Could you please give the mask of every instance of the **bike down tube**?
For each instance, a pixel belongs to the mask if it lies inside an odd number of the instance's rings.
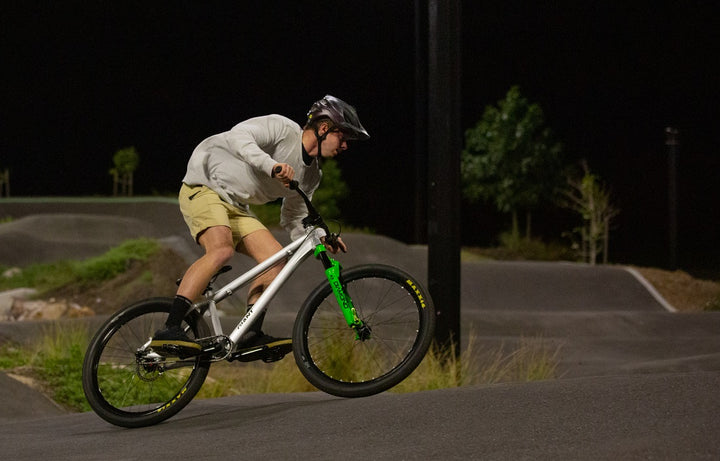
[[[229,336],[230,340],[236,344],[260,314],[266,310],[266,306],[301,263],[312,253],[315,246],[314,240],[320,241],[317,235],[318,229],[315,229],[304,238],[296,240],[270,259],[274,259],[278,254],[283,253],[286,257],[289,253],[292,255],[283,268],[271,283],[266,288],[250,310],[241,320]],[[243,285],[240,278],[224,287],[221,291],[226,291],[226,288],[236,289]],[[272,266],[280,260],[276,260],[274,264],[266,265],[267,260],[258,268],[262,266],[266,269]],[[264,271],[253,270],[252,273],[258,275]],[[232,290],[229,294],[219,299],[222,299],[232,293]],[[242,279],[248,278],[243,275]]]

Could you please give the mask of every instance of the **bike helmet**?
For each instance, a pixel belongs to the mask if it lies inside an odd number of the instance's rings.
[[[348,140],[367,140],[370,136],[360,122],[354,107],[339,99],[330,95],[326,95],[325,97],[317,101],[312,105],[307,114],[308,122],[322,118],[329,118],[334,124],[339,129],[343,132]]]

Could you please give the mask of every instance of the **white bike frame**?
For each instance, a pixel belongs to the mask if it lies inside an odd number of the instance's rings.
[[[230,296],[236,291],[249,283],[272,267],[287,259],[284,267],[263,292],[254,304],[246,313],[228,337],[232,342],[234,347],[258,317],[267,310],[268,304],[283,285],[308,256],[314,253],[317,246],[322,244],[321,240],[326,234],[322,228],[314,227],[309,229],[306,235],[292,242],[269,258],[239,276],[215,292],[208,293],[207,299],[192,306],[198,309],[208,302],[209,306],[207,312],[210,317],[215,336],[223,335],[222,328],[216,306],[217,303]]]

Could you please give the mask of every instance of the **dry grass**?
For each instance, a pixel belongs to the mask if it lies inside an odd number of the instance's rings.
[[[459,357],[453,352],[432,347],[419,367],[405,380],[389,391],[396,393],[403,393],[505,382],[527,382],[557,378],[557,367],[559,360],[560,346],[541,338],[523,338],[516,344],[496,347],[478,348],[475,337],[471,334],[467,347]],[[281,361],[270,365],[259,362],[247,363],[232,363],[222,362],[213,364],[207,379],[197,398],[213,398],[244,394],[310,392],[317,390],[302,376],[291,355]]]
[[[303,376],[298,369],[291,353],[281,361],[270,364],[260,362],[244,363],[237,362],[233,363],[219,362],[212,365],[208,377],[197,398],[214,398],[232,395],[271,393],[310,392],[316,390]]]
[[[688,312],[720,309],[720,282],[698,279],[683,271],[669,271],[652,268],[633,267],[673,306],[679,311]]]

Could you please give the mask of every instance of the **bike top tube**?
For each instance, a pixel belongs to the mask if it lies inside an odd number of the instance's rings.
[[[216,291],[212,298],[213,301],[218,302],[230,296],[238,289],[242,287],[272,267],[284,260],[292,256],[308,237],[303,237],[292,242],[264,261],[238,277]]]

